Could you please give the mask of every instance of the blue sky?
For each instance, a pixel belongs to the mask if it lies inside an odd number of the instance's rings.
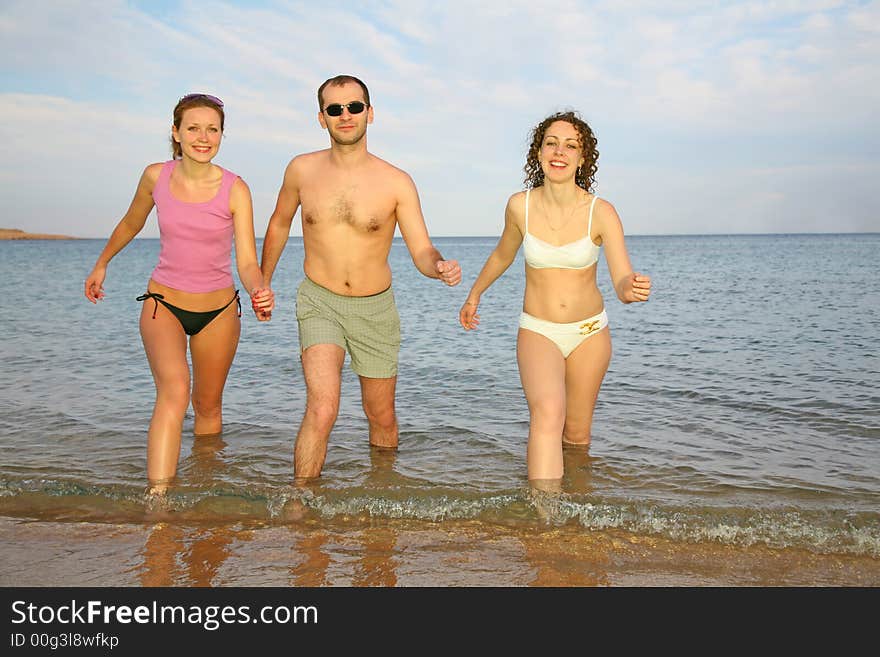
[[[226,135],[217,162],[244,177],[254,194],[256,236],[262,237],[287,163],[296,154],[325,148],[329,140],[316,121],[316,86],[340,72],[356,75],[368,83],[376,113],[367,138],[371,151],[410,173],[418,186],[429,231],[435,236],[500,234],[507,197],[521,187],[527,135],[532,126],[554,110],[575,108],[590,122],[599,140],[598,194],[615,204],[628,234],[658,234],[880,231],[880,128],[880,2],[793,0],[726,2],[692,0],[580,2],[424,2],[417,0],[354,3],[71,0],[4,0],[0,6],[0,140],[0,192],[6,204],[0,227],[106,238],[128,206],[144,165],[169,158],[168,137],[173,106],[182,94],[198,90],[221,96],[227,105]],[[141,236],[158,236],[154,217]]]

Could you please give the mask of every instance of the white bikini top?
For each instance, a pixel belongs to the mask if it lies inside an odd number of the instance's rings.
[[[586,269],[598,261],[600,247],[591,241],[591,229],[594,207],[596,199],[595,195],[590,206],[588,228],[586,236],[578,240],[557,246],[533,236],[528,231],[529,196],[530,190],[526,190],[525,211],[525,232],[523,242],[523,247],[526,263],[534,268]]]

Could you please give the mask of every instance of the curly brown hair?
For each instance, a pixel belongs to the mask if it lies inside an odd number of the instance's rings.
[[[205,94],[188,94],[180,99],[174,109],[173,114],[173,126],[179,130],[182,120],[183,113],[187,110],[196,107],[207,107],[216,110],[220,117],[220,129],[222,134],[225,121],[225,115],[222,103],[218,105],[216,97]],[[173,132],[170,138],[173,158],[178,159],[182,159],[182,150],[180,144],[174,141]]]
[[[533,128],[530,134],[531,140],[524,169],[526,175],[524,182],[527,188],[532,189],[544,184],[544,174],[539,161],[539,154],[546,130],[556,121],[563,121],[569,123],[578,131],[580,145],[583,151],[584,164],[577,169],[575,180],[576,184],[588,192],[592,192],[596,182],[595,178],[599,153],[597,149],[597,140],[591,128],[580,116],[575,110],[570,110],[562,112],[558,112],[546,118]]]

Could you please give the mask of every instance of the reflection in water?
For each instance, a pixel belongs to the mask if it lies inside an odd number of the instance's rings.
[[[533,579],[529,582],[529,586],[576,587],[608,586],[610,582],[607,572],[609,563],[609,548],[604,538],[582,533],[570,527],[551,530],[546,530],[525,534],[520,537],[525,551],[525,557],[534,572]]]
[[[200,488],[214,483],[218,476],[221,478],[226,468],[226,459],[223,451],[227,445],[220,434],[210,436],[202,436],[194,439],[190,456],[181,463],[180,472],[188,477],[192,484]]]
[[[323,548],[328,539],[329,535],[326,531],[319,530],[313,531],[304,530],[295,542],[295,550],[301,557],[301,561],[291,568],[291,582],[292,586],[309,587],[327,586],[333,584],[328,578],[328,570],[331,564],[330,557]]]
[[[362,553],[360,558],[355,566],[352,582],[352,586],[379,586],[392,587],[397,585],[397,574],[398,560],[393,557],[397,539],[397,531],[389,524],[375,527],[368,527],[359,533],[359,541],[361,545]]]
[[[297,528],[299,535],[295,542],[295,550],[300,560],[290,571],[293,586],[321,586],[332,585],[333,576],[330,571],[337,571],[341,580],[350,580],[352,586],[396,586],[398,561],[394,556],[397,539],[397,530],[386,521],[379,525],[374,526],[370,523],[361,531],[343,532],[343,545],[333,545],[332,550],[326,545],[330,537],[329,532],[308,527],[308,514],[299,500],[287,504],[290,510],[287,520],[302,520],[304,525]],[[364,483],[365,488],[380,489],[387,488],[394,474],[397,451],[371,447],[370,452],[371,466]],[[334,564],[328,552],[336,554],[354,552],[358,555],[354,562],[342,561]],[[299,486],[315,491],[319,487],[316,482],[304,482]],[[353,548],[344,544],[349,540],[356,542]]]
[[[235,537],[235,533],[226,527],[214,527],[209,529],[197,532],[190,546],[189,552],[183,555],[188,567],[189,577],[192,586],[204,587],[220,584],[217,580],[221,566],[232,554],[231,545]]]
[[[147,509],[149,518],[160,520],[152,528],[142,551],[143,562],[139,575],[142,586],[187,586],[202,587],[217,586],[220,569],[232,553],[231,545],[236,539],[247,540],[247,532],[239,532],[227,526],[219,526],[188,528],[174,524],[175,516],[161,505],[150,503]],[[195,438],[191,454],[181,465],[180,474],[187,477],[198,488],[209,488],[226,467],[222,452],[226,445],[220,435]]]
[[[386,488],[391,482],[396,473],[394,469],[398,453],[397,449],[380,448],[370,445],[370,469],[367,474],[365,480],[365,486],[381,489]]]
[[[360,534],[359,538],[364,553],[356,566],[352,585],[357,586],[396,586],[398,561],[393,556],[397,538],[397,531],[389,524],[365,528]],[[370,453],[371,467],[365,482],[366,486],[380,489],[387,488],[394,474],[394,468],[398,451],[379,448],[371,446]]]
[[[585,495],[592,492],[592,469],[593,459],[590,455],[588,449],[571,446],[563,449],[564,467],[562,486],[564,492],[574,495]]]
[[[527,530],[520,535],[526,559],[534,571],[534,579],[530,582],[530,586],[599,586],[608,585],[607,567],[609,559],[609,548],[606,538],[570,522],[564,526],[551,529],[539,528],[534,531]],[[547,524],[571,517],[560,506],[583,503],[584,497],[592,493],[592,458],[586,449],[568,446],[564,451],[564,470],[562,479],[554,482],[530,481],[533,500],[540,519]]]
[[[239,533],[227,527],[198,528],[188,533],[186,528],[163,522],[153,525],[142,552],[143,562],[139,574],[141,585],[146,587],[171,586],[211,587],[221,584],[218,580],[220,568],[232,553],[231,545]]]
[[[147,587],[174,586],[178,584],[181,578],[176,558],[178,554],[183,552],[183,545],[184,529],[163,523],[157,523],[149,534],[142,553],[143,563],[140,569],[140,577],[141,585]]]
[[[520,582],[533,586],[608,586],[612,541],[605,532],[592,532],[580,526],[576,519],[579,508],[588,503],[592,492],[593,460],[585,450],[565,449],[563,478],[544,487],[540,481],[531,492],[541,522],[530,520],[499,532],[470,534],[466,524],[441,527],[429,543],[437,548],[436,557],[459,563],[459,568],[474,568],[472,575],[478,577],[487,561],[498,557],[498,545],[510,545],[508,566],[520,574]],[[353,586],[393,587],[400,585],[401,569],[413,555],[405,552],[413,544],[409,533],[401,546],[401,532],[407,532],[408,523],[386,518],[373,519],[367,515],[325,518],[311,500],[320,500],[333,494],[320,479],[298,484],[288,508],[297,508],[297,513],[287,514],[268,536],[281,536],[278,546],[289,585],[302,587]],[[235,554],[248,555],[245,544],[255,536],[254,532],[226,522],[221,526],[208,526],[209,516],[198,505],[189,512],[170,512],[156,518],[142,552],[143,562],[137,573],[142,586],[221,586],[235,576],[228,564]],[[397,454],[394,450],[370,449],[370,466],[361,483],[367,494],[381,498],[387,490],[395,489],[399,475],[395,470]],[[221,439],[200,439],[187,463],[187,476],[194,481],[216,480],[224,469]],[[255,576],[265,557],[244,557],[241,562]],[[211,509],[217,508],[221,518],[229,518],[230,510],[222,499],[211,497]],[[494,538],[502,534],[506,537],[499,544],[493,543]]]

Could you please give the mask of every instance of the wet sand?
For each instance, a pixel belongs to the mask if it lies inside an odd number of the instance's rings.
[[[261,586],[502,587],[551,586],[574,587],[725,587],[774,586],[880,587],[880,560],[874,558],[815,554],[804,550],[725,546],[713,543],[690,544],[614,531],[586,532],[576,526],[528,528],[459,521],[436,523],[361,519],[331,520],[312,518],[289,524],[245,523],[224,524],[159,522],[140,524],[40,521],[0,517],[0,586],[177,586],[188,587]]]

